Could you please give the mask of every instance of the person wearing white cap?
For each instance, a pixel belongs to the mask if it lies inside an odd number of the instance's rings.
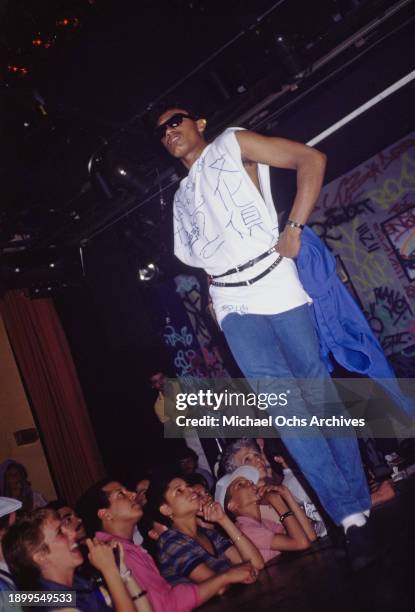
[[[312,525],[303,512],[288,489],[281,485],[257,485],[260,475],[257,469],[251,466],[241,466],[231,473],[224,476],[217,482],[215,494],[215,498],[221,505],[227,513],[236,517],[236,524],[239,528],[257,547],[266,562],[278,555],[282,551],[297,551],[307,549],[316,538]],[[272,506],[277,512],[280,522],[274,521],[261,517],[260,508],[260,503],[264,501]]]
[[[8,527],[12,525],[15,521],[16,511],[22,507],[22,502],[13,498],[5,497],[0,497],[0,612],[6,612],[6,602],[2,594],[5,591],[14,591],[16,588],[12,575],[10,574],[8,566],[4,558],[1,542]]]

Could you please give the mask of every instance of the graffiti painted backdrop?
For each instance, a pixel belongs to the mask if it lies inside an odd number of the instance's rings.
[[[218,348],[214,343],[206,321],[208,316],[203,307],[203,301],[200,283],[194,275],[179,275],[160,286],[153,289],[155,298],[153,302],[154,306],[161,314],[163,321],[162,337],[174,369],[175,375],[183,381],[191,381],[192,377],[199,379],[204,378],[212,378],[227,379],[229,375],[225,368]]]
[[[370,324],[395,368],[398,376],[415,377],[415,141],[415,131],[346,174],[324,187],[310,222],[311,226],[333,252],[337,259],[339,275],[363,309]]]

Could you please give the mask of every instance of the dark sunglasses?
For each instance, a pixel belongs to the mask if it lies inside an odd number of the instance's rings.
[[[180,125],[183,121],[183,119],[188,118],[196,122],[196,117],[189,114],[177,113],[172,115],[169,119],[160,125],[155,128],[154,132],[156,139],[161,140],[165,135],[166,131],[168,127],[174,128]]]

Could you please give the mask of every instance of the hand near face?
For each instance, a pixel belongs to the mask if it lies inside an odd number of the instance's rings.
[[[269,487],[272,491],[273,492],[279,495],[284,498],[291,495],[291,493],[289,489],[284,485],[280,484],[281,485],[272,485]]]
[[[208,522],[216,522],[220,523],[226,516],[224,511],[221,505],[218,502],[210,501],[201,507],[201,516],[203,516],[204,520]]]
[[[273,495],[280,495],[280,491],[278,490],[282,487],[275,485],[262,485],[257,487],[257,493],[259,502],[265,504],[270,503],[270,500]]]
[[[88,549],[88,556],[89,560],[94,567],[103,574],[114,569],[118,571],[114,555],[113,545],[102,542],[99,542],[95,537],[94,540],[87,538],[86,542]]]

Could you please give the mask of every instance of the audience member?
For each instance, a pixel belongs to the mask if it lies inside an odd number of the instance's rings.
[[[171,471],[161,472],[153,478],[148,493],[148,510],[156,521],[167,525],[169,529],[161,534],[158,540],[158,560],[161,573],[171,584],[178,584],[186,578],[196,583],[202,583],[213,576],[226,573],[230,568],[243,562],[250,562],[255,570],[260,570],[263,566],[262,559],[256,548],[227,517],[222,508],[211,499],[201,505],[201,497],[178,474]],[[198,516],[211,523],[217,523],[229,538],[222,537],[215,529],[207,529],[198,524]]]
[[[136,501],[143,509],[147,502],[146,494],[150,484],[150,479],[143,479],[138,481],[135,487],[136,495]],[[143,536],[137,525],[136,525],[134,529],[133,536],[133,540],[134,544],[141,545],[143,544]]]
[[[63,532],[59,515],[53,509],[39,509],[21,517],[7,532],[3,539],[4,555],[20,590],[76,591],[76,608],[82,612],[101,612],[114,609],[118,612],[134,612],[136,608],[129,593],[125,587],[116,564],[113,549],[95,541],[87,540],[90,561],[103,575],[112,600],[113,607],[107,604],[97,587],[76,575],[75,570],[83,561],[76,539],[76,531]],[[54,610],[54,605],[38,608],[44,612]]]
[[[89,561],[88,557],[89,551],[86,541],[86,532],[81,518],[76,513],[74,509],[67,505],[66,501],[59,499],[48,503],[46,507],[56,511],[61,519],[61,528],[63,533],[71,538],[73,533],[83,557],[83,563],[76,568],[77,575],[89,581],[97,582],[99,585],[102,581],[101,575]]]
[[[16,516],[16,511],[22,507],[22,503],[18,500],[6,497],[0,497],[0,612],[7,612],[9,609],[8,603],[5,598],[7,592],[16,591],[16,586],[13,577],[6,562],[3,554],[2,541],[7,529],[15,522]],[[15,612],[18,612],[19,608],[14,608]]]
[[[293,493],[294,497],[301,492],[301,497],[295,500],[302,505],[306,513],[313,522],[316,534],[321,537],[327,534],[325,525],[317,509],[294,474],[288,467],[284,460],[280,461],[278,457],[273,457],[271,462],[260,447],[256,440],[248,438],[241,438],[230,442],[225,448],[220,463],[220,474],[233,473],[239,466],[251,466],[257,469],[259,473],[259,484],[284,484]],[[278,517],[273,506],[265,502],[267,498],[261,499],[260,510],[262,518],[278,522]],[[284,474],[284,465],[287,469]]]
[[[190,584],[180,584],[173,587],[161,576],[152,557],[140,546],[133,543],[132,538],[134,527],[143,513],[141,506],[136,502],[135,493],[128,490],[121,484],[108,478],[91,487],[81,498],[77,506],[89,534],[95,533],[99,541],[106,542],[114,540],[122,543],[124,550],[126,564],[132,575],[143,588],[155,612],[187,612],[202,604],[220,591],[230,583],[255,581],[251,564],[243,564],[233,569],[225,575],[216,576],[197,586]]]
[[[174,436],[168,441],[172,442],[177,435],[177,429],[174,422],[177,412],[175,411],[173,402],[166,402],[166,396],[173,398],[176,394],[181,392],[180,383],[176,380],[170,379],[162,372],[157,372],[150,377],[150,381],[152,388],[156,390],[158,394],[154,404],[154,411],[158,419],[168,432],[170,428]],[[186,428],[182,433],[184,440],[186,446],[194,451],[198,458],[199,467],[210,473],[210,467],[204,450],[196,431],[192,429]],[[177,449],[182,449],[184,445],[177,445]],[[185,412],[180,413],[185,415]]]
[[[136,484],[135,488],[136,492],[136,500],[139,505],[143,508],[146,505],[147,501],[147,492],[150,485],[150,479],[146,478],[139,480]]]
[[[156,544],[161,534],[168,530],[168,527],[164,524],[154,520],[152,516],[145,512],[140,522],[140,528],[142,529],[144,540],[144,548],[149,551],[156,560],[157,558],[157,549]],[[189,484],[199,497],[201,506],[214,501],[209,489],[206,481],[202,475],[198,474],[193,474],[186,479],[187,484]],[[197,518],[198,525],[207,529],[215,529],[214,524],[204,520],[200,514]]]
[[[33,489],[28,479],[28,474],[24,465],[12,459],[8,459],[0,465],[0,495],[10,497],[22,501],[22,511],[27,512],[44,506],[48,503],[44,498],[41,493]]]
[[[205,469],[198,466],[199,457],[195,451],[191,448],[188,447],[178,452],[177,458],[179,463],[179,467],[183,477],[187,480],[187,477],[194,474],[201,474],[208,483],[208,487],[211,491],[214,487],[215,481],[211,473]]]
[[[161,372],[156,372],[150,377],[150,381],[151,387],[157,391],[157,396],[154,405],[154,412],[161,424],[166,424],[170,419],[170,415],[166,414],[165,409],[165,395],[164,397],[165,386],[167,382],[167,378],[165,374]]]
[[[279,485],[282,479],[275,476],[268,461],[255,440],[250,438],[240,438],[231,441],[225,447],[220,461],[219,472],[219,477],[233,472],[239,467],[245,465],[255,467],[258,471],[260,475],[260,484],[271,483]]]
[[[275,476],[266,457],[261,451],[256,441],[250,438],[242,438],[233,440],[226,445],[220,460],[219,471],[219,476],[234,472],[239,466],[250,466],[257,469],[260,476],[258,484],[280,484],[282,477]],[[264,499],[260,506],[261,517],[273,521],[278,521],[279,517],[272,505],[266,503]]]
[[[265,562],[273,558],[282,551],[296,551],[308,549],[312,542],[316,540],[316,536],[310,522],[301,509],[288,489],[282,485],[263,485],[257,486],[260,479],[258,470],[250,466],[243,466],[236,469],[233,473],[224,476],[217,482],[215,497],[225,511],[236,517],[236,524],[247,537],[258,547]],[[262,518],[259,506],[262,500],[271,504],[279,515],[279,522]]]
[[[86,532],[81,518],[76,513],[74,509],[72,508],[63,500],[59,499],[48,503],[46,507],[56,511],[61,520],[61,525],[62,529],[68,529],[74,532],[78,544],[85,541],[86,537]]]

